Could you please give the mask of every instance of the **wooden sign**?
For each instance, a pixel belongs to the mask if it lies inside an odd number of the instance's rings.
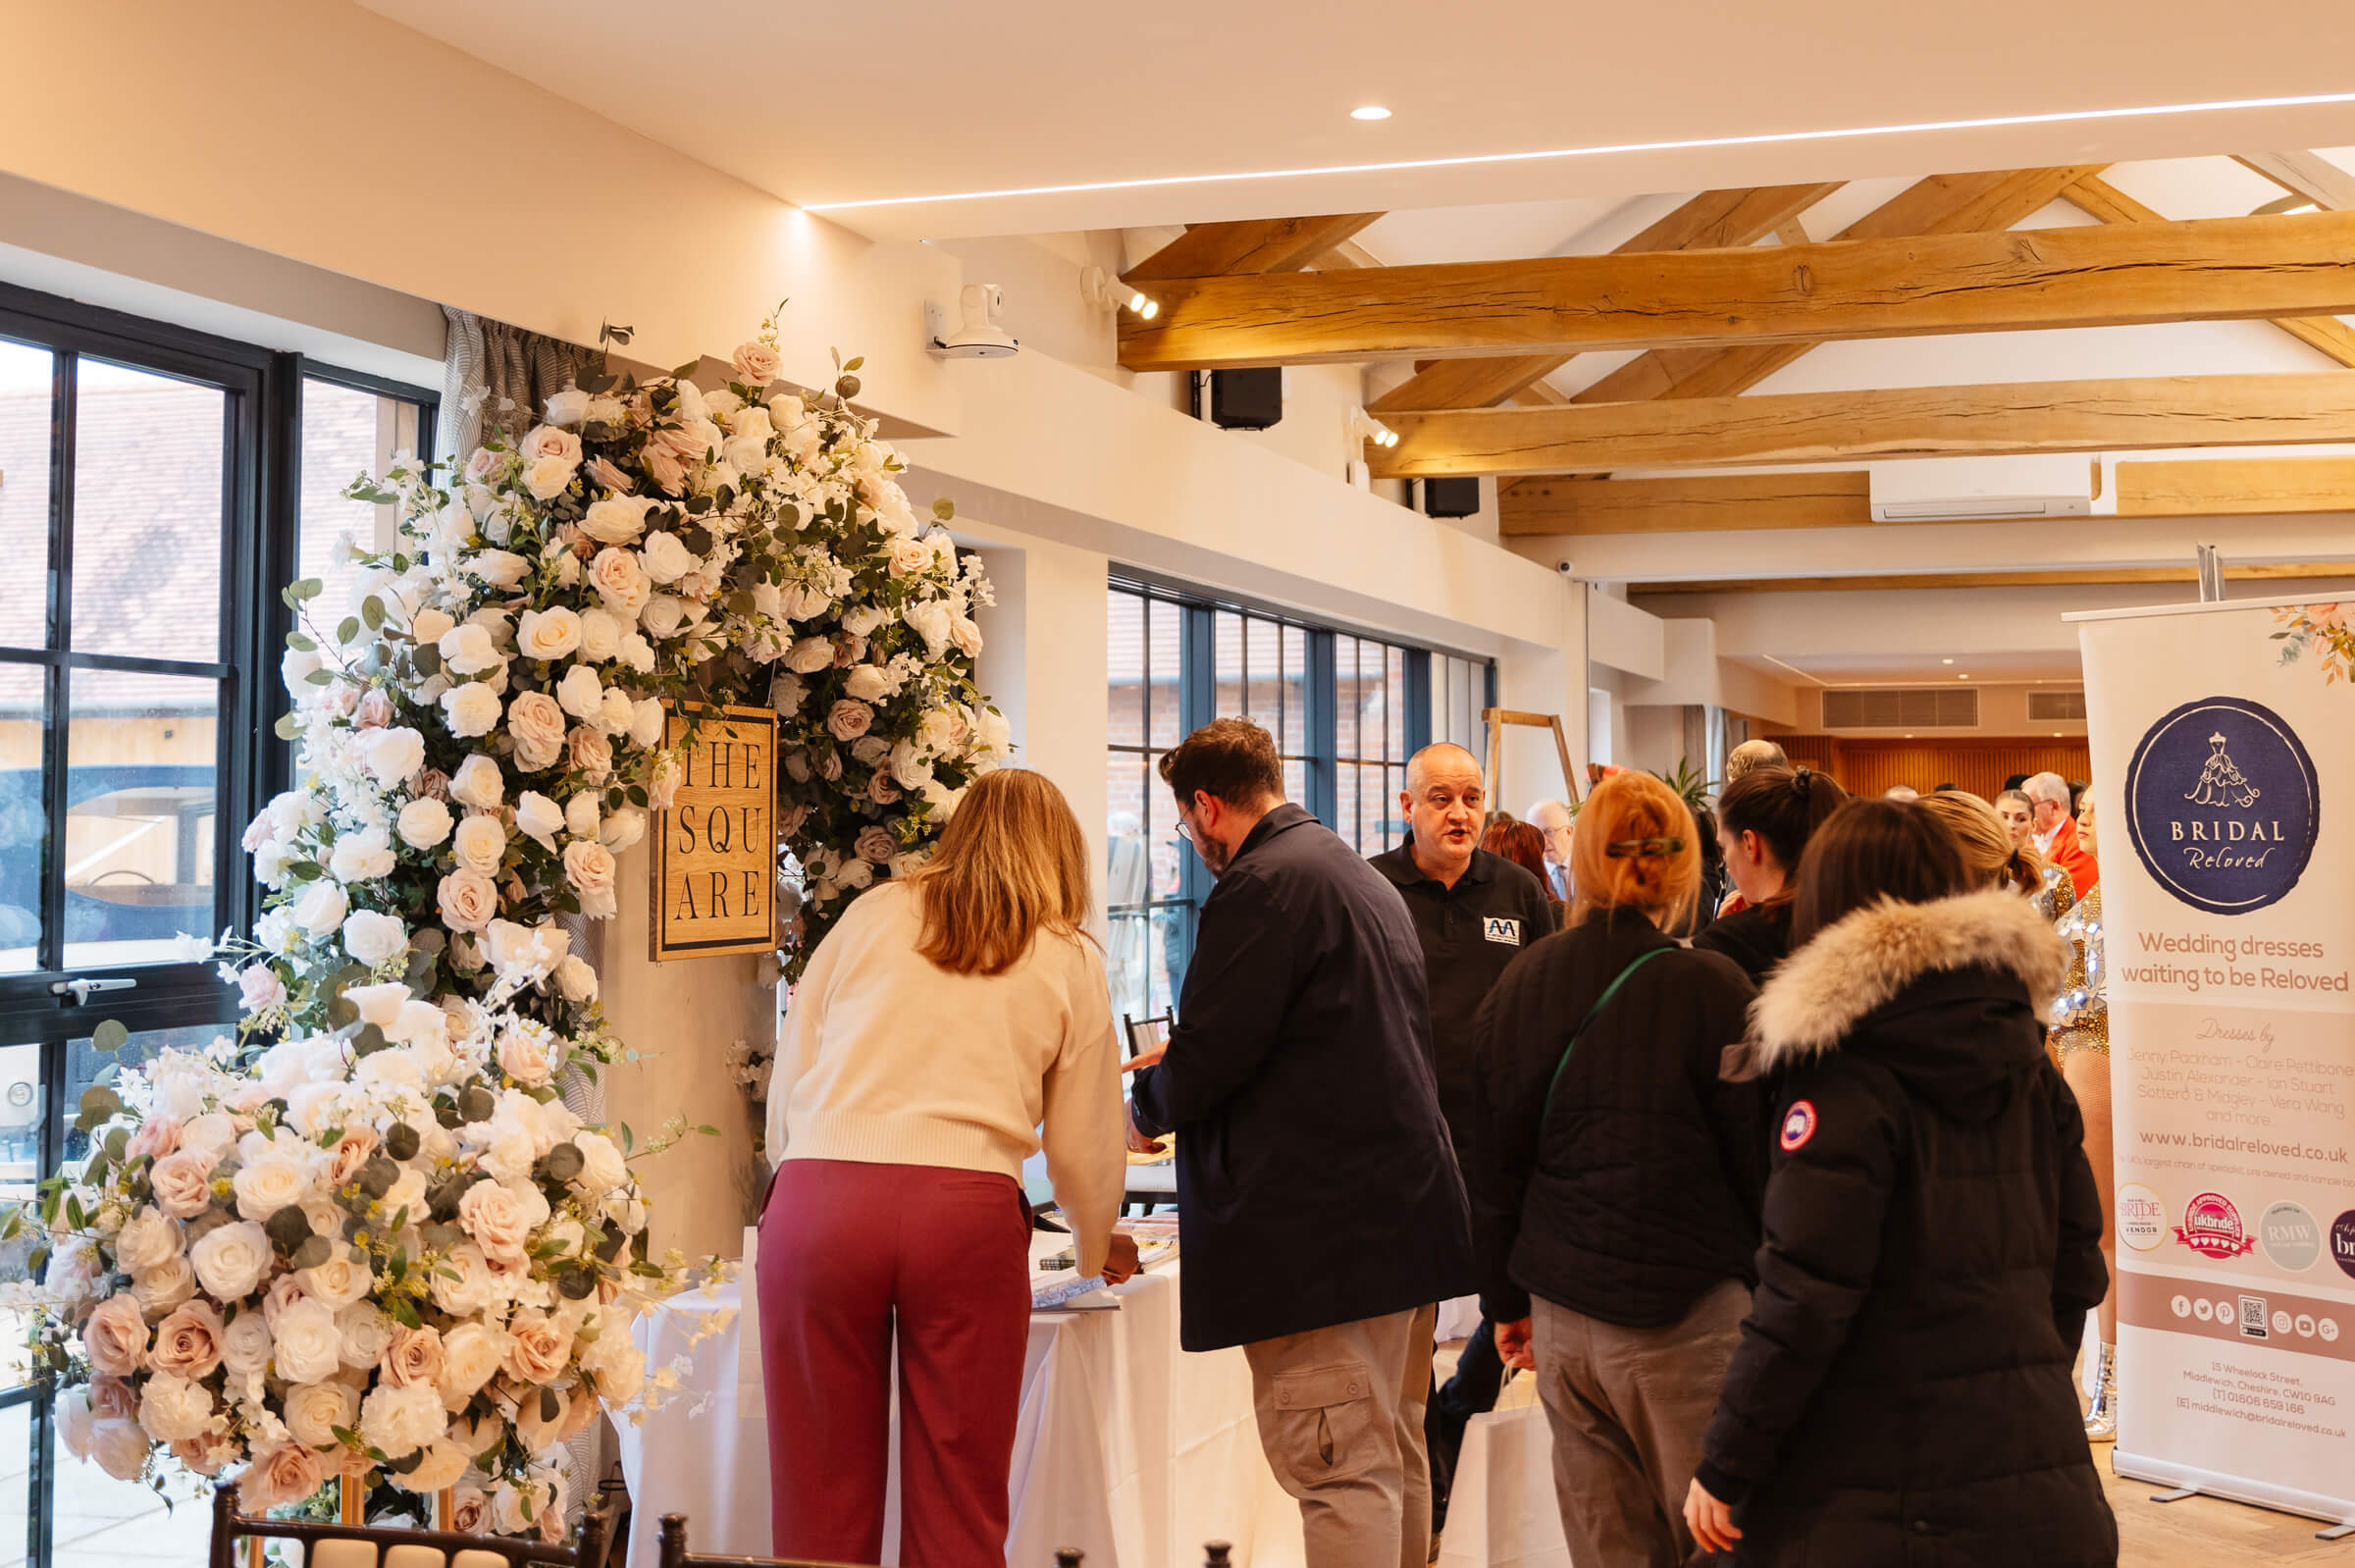
[[[696,735],[684,755],[684,771],[671,809],[658,814],[654,839],[651,957],[655,962],[764,952],[775,947],[773,896],[778,871],[773,804],[776,714],[767,708],[691,705],[669,715],[665,745],[677,746],[693,721]]]

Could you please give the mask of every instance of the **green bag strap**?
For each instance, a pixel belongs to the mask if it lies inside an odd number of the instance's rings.
[[[1595,1021],[1633,974],[1651,959],[1677,949],[1666,946],[1648,950],[1639,955],[1623,967],[1593,1005],[1574,1032],[1551,1078],[1541,1123],[1549,1116],[1553,1097],[1577,1041]]]

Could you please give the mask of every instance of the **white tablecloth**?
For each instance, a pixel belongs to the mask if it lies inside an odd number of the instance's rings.
[[[1120,1288],[1121,1310],[1035,1314],[1031,1321],[1011,1487],[1010,1568],[1051,1568],[1056,1547],[1080,1547],[1090,1568],[1196,1568],[1205,1540],[1230,1540],[1238,1566],[1295,1568],[1304,1561],[1297,1506],[1279,1487],[1260,1452],[1247,1367],[1239,1349],[1191,1356],[1178,1349],[1177,1268],[1173,1263]],[[653,1564],[660,1513],[684,1512],[695,1550],[761,1555],[770,1551],[769,1476],[763,1413],[755,1398],[738,1399],[738,1355],[751,1326],[739,1318],[695,1348],[690,1392],[635,1427],[620,1427],[620,1453],[634,1505],[629,1560]],[[740,1303],[732,1284],[711,1299],[693,1294],[637,1325],[638,1343],[655,1369],[683,1353],[697,1319]],[[887,1527],[885,1563],[896,1562],[896,1501]]]

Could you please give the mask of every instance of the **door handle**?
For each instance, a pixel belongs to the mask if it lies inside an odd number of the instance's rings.
[[[49,987],[52,995],[71,996],[70,1006],[85,1005],[92,993],[135,989],[136,979],[130,977],[108,977],[100,978],[78,977],[54,982]]]

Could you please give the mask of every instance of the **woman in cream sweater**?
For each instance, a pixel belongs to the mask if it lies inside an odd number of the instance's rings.
[[[767,1145],[780,1168],[763,1212],[757,1266],[771,1460],[774,1550],[788,1557],[873,1563],[881,1558],[895,1335],[900,1378],[901,1560],[938,1568],[1001,1566],[1009,1519],[1008,1482],[1027,1334],[1029,1217],[1019,1179],[1024,1160],[1042,1147],[1084,1273],[1105,1271],[1126,1168],[1118,1053],[1101,954],[1082,928],[1089,910],[1087,842],[1060,790],[1037,772],[1001,768],[972,785],[926,866],[860,897],[819,946],[794,994],[770,1086]]]

